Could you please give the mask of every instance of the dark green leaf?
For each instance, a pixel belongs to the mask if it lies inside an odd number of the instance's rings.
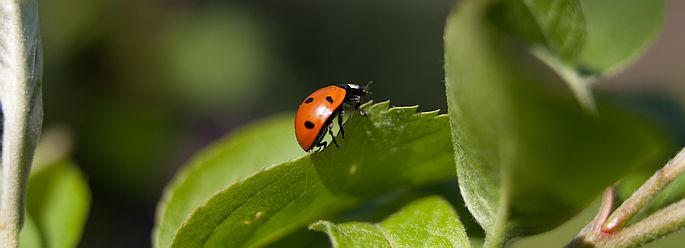
[[[194,157],[186,168],[177,175],[167,188],[157,210],[158,214],[153,239],[155,247],[166,247],[170,245],[176,231],[195,208],[205,203],[215,193],[223,189],[227,185],[231,185],[265,167],[295,158],[304,154],[296,142],[293,131],[293,114],[283,114],[261,121],[227,136]]]
[[[578,106],[559,81],[533,59],[527,47],[518,45],[487,18],[491,10],[491,4],[477,1],[465,1],[449,19],[445,35],[445,62],[447,97],[455,150],[460,189],[468,208],[486,232],[486,247],[502,246],[509,238],[537,233],[556,227],[581,209],[604,188],[622,176],[629,168],[642,165],[662,157],[667,143],[662,133],[641,118],[602,101],[598,106],[598,116],[588,113]]]
[[[266,247],[276,248],[287,247],[298,247],[302,248],[315,247],[325,247],[329,246],[329,241],[326,235],[322,233],[309,231],[306,227],[303,227],[291,233],[287,236],[265,246]]]
[[[540,0],[516,0],[514,1],[501,1],[494,7],[490,14],[503,31],[521,39],[537,57],[553,69],[565,80],[581,104],[589,110],[595,110],[595,104],[591,92],[589,80],[579,75],[576,69],[576,61],[585,43],[586,25],[582,10],[578,0],[556,0],[552,1]]]
[[[233,247],[265,245],[315,220],[336,214],[340,210],[356,205],[363,199],[382,193],[404,188],[409,188],[447,179],[453,176],[453,161],[447,116],[443,115],[437,116],[437,111],[416,114],[416,107],[388,108],[388,102],[373,105],[367,104],[362,107],[368,116],[353,115],[345,125],[345,138],[338,137],[340,148],[330,146],[322,152],[310,154],[295,160],[266,168],[236,183],[230,184],[203,203],[181,224],[172,228],[177,228],[172,247]],[[291,121],[282,124],[283,132],[292,132]],[[279,146],[271,146],[271,150],[279,150]],[[268,140],[253,141],[268,144]]]
[[[428,197],[412,202],[380,223],[376,224],[372,223],[354,222],[335,224],[328,221],[319,221],[309,226],[311,229],[327,233],[334,247],[471,247],[463,226],[458,217],[448,202],[439,197]]]
[[[70,248],[78,245],[88,215],[90,203],[90,194],[87,183],[76,166],[69,162],[63,161],[46,166],[32,174],[29,181],[27,196],[27,211],[32,216],[46,247],[59,248]]]
[[[578,55],[585,42],[585,20],[578,0],[556,0],[552,1],[546,0],[523,0],[524,4],[530,9],[532,14],[543,32],[548,47],[557,54],[564,60],[571,63]]]
[[[586,24],[582,9],[578,0],[556,0],[552,1],[544,0],[523,0],[523,3],[527,6],[543,34],[546,46],[549,50],[541,50],[533,47],[533,52],[553,69],[565,80],[581,104],[586,108],[591,110],[595,110],[595,104],[588,81],[577,74],[575,70],[576,60],[585,44],[586,38]]]
[[[502,1],[494,10],[493,17],[499,21],[498,24],[511,31],[533,45],[540,45],[545,47],[568,64],[574,64],[576,58],[580,53],[585,42],[585,21],[581,7],[578,0],[517,0],[513,1]]]

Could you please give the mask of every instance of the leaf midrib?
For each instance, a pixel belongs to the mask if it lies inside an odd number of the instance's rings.
[[[231,210],[227,216],[223,217],[221,222],[215,227],[218,227],[228,219],[233,216],[233,214],[241,209],[255,198],[282,180],[284,176],[282,174],[278,179],[259,191],[258,193],[251,196],[248,199],[235,209]],[[276,210],[280,210],[286,208],[299,199],[313,188],[322,183],[324,179],[328,178],[328,174],[320,180],[310,186],[308,186],[296,197],[291,200],[286,204]],[[178,237],[179,232],[186,226],[188,220],[192,219],[194,215],[197,211],[194,211],[183,223],[180,228],[176,230],[175,236]],[[202,239],[202,244],[206,244],[220,228],[214,228],[210,234],[206,238]],[[223,190],[216,193],[207,201],[208,204],[215,195],[217,195],[234,187],[241,184],[240,183],[236,183]],[[419,140],[430,135],[432,133],[425,133],[410,140],[410,142]],[[428,117],[433,119],[442,118],[448,118],[447,113]],[[244,240],[248,240],[260,228],[256,228],[248,234]],[[413,123],[422,120],[418,118],[413,120],[408,121],[407,124]],[[280,164],[275,164],[260,171],[259,172],[273,168]],[[294,160],[299,160],[312,155],[308,154]],[[430,111],[432,112],[418,113],[421,114],[432,114],[438,111]],[[259,173],[252,174],[252,175],[242,180],[244,181]],[[263,220],[267,221],[275,215],[271,215]],[[206,204],[198,208],[198,209],[203,208]]]
[[[384,228],[379,225],[381,224],[377,223],[373,223],[374,227],[376,227],[383,236],[390,246],[391,247],[398,247],[395,241],[392,239],[390,234],[386,232]]]
[[[230,218],[235,212],[239,210],[250,202],[256,197],[260,195],[265,191],[272,187],[274,185],[281,181],[285,176],[285,174],[281,174],[278,179],[272,182],[267,186],[259,190],[255,195],[249,196],[247,201],[245,201],[236,208],[230,211],[230,213],[220,222],[219,226],[226,221],[226,219]],[[175,237],[179,237],[178,235],[181,230],[183,230],[186,225],[188,220],[191,220],[198,211],[194,211],[184,222],[179,229],[176,230]],[[206,244],[209,239],[214,235],[218,228],[214,228],[211,233],[207,237],[202,239],[202,244]],[[234,184],[226,189],[216,193],[215,195],[219,194],[224,191],[228,190],[235,186],[241,185],[241,183]],[[206,204],[196,209],[201,209],[207,206]],[[207,202],[208,204],[213,197],[212,195]],[[174,243],[173,241],[172,246],[176,243],[176,238],[174,238]]]

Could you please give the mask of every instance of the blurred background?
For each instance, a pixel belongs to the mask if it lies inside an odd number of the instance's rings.
[[[455,3],[451,0],[417,1],[406,0],[348,1],[293,0],[289,1],[95,0],[39,0],[45,63],[44,84],[45,130],[58,126],[70,128],[74,141],[73,157],[87,176],[92,193],[92,207],[81,243],[81,247],[149,247],[154,220],[155,208],[164,186],[193,153],[235,128],[260,118],[284,111],[294,112],[302,98],[317,88],[334,83],[364,83],[374,81],[372,98],[377,101],[392,99],[392,105],[420,105],[420,110],[446,109],[442,63],[442,32],[446,16]],[[645,56],[625,72],[601,84],[598,88],[604,91],[620,91],[626,95],[657,95],[658,103],[672,110],[665,118],[678,119],[685,95],[685,37],[681,24],[685,22],[685,1],[669,1],[663,32]]]

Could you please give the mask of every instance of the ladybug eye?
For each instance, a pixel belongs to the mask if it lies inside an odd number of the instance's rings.
[[[333,98],[330,96],[326,96],[325,100],[326,98],[326,102],[327,100],[329,103],[333,103]]]
[[[314,98],[310,97],[306,99],[305,102],[305,103],[309,103],[313,101],[313,99]]]
[[[314,128],[314,124],[312,122],[308,121],[307,120],[304,124],[305,128],[310,129]]]

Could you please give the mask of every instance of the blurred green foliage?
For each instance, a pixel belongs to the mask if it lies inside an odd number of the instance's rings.
[[[74,162],[68,159],[71,154],[72,140],[70,129],[63,127],[48,127],[43,133],[36,149],[26,194],[26,212],[27,220],[22,229],[20,247],[35,248],[47,247],[66,248],[78,246],[90,211],[91,201],[91,193],[88,187],[87,177],[82,173]]]
[[[152,83],[153,87],[175,98],[181,105],[192,108],[212,110],[217,108],[235,112],[245,105],[253,105],[262,98],[270,81],[279,81],[271,73],[274,59],[268,45],[271,45],[265,30],[259,22],[262,21],[241,6],[220,6],[218,7],[204,7],[173,20],[162,32],[160,42],[160,54],[167,59],[162,64],[165,80]]]
[[[22,247],[42,247],[65,248],[75,247],[79,244],[85,223],[89,212],[91,196],[84,177],[74,164],[68,161],[56,161],[32,173],[28,186],[27,197],[27,212],[32,218],[33,224],[37,226],[39,236],[38,240],[44,244],[40,246],[29,245],[22,244]],[[35,242],[34,239],[28,242]]]

